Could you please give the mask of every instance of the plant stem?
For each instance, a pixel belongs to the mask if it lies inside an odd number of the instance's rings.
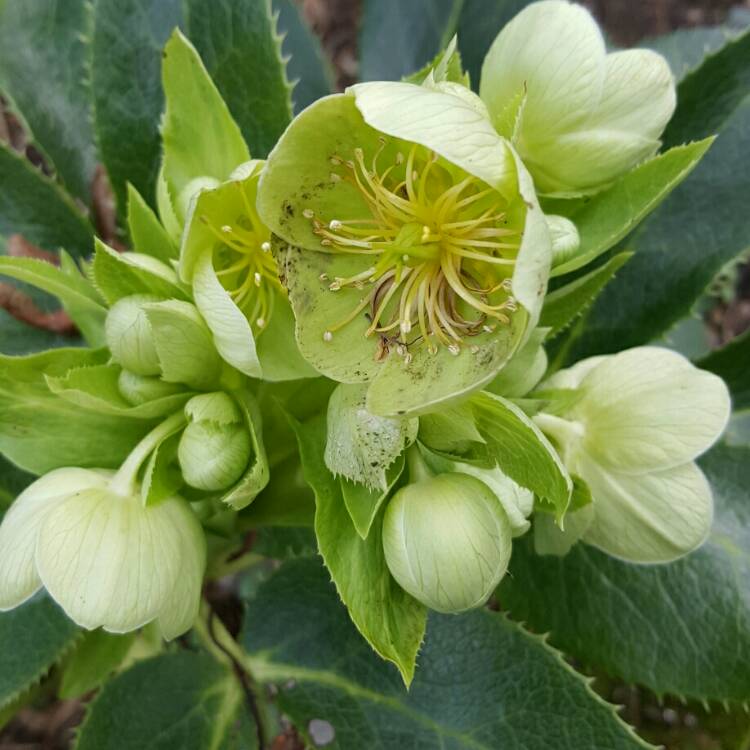
[[[137,476],[142,464],[153,450],[165,439],[183,427],[186,423],[185,413],[181,410],[166,419],[158,425],[137,444],[123,463],[111,481],[109,487],[115,493],[125,496],[132,495],[135,491]]]
[[[409,475],[409,479],[411,483],[422,481],[433,477],[433,472],[431,472],[424,459],[417,443],[416,442],[408,448],[406,454],[406,459]]]

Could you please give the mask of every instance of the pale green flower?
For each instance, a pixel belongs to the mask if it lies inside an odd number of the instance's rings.
[[[361,84],[342,94],[321,99],[296,118],[272,152],[260,182],[258,207],[261,218],[279,238],[276,249],[296,319],[296,335],[302,355],[322,374],[344,383],[368,382],[367,407],[372,413],[386,416],[419,413],[488,383],[515,352],[538,317],[551,261],[551,241],[528,174],[508,143],[494,131],[483,103],[463,85],[428,78],[423,86],[404,82]]]
[[[534,179],[537,190],[546,194],[576,195],[600,189],[657,151],[660,137],[676,106],[675,84],[667,62],[657,53],[640,48],[607,54],[601,32],[588,11],[581,6],[558,0],[546,0],[528,5],[498,35],[485,58],[482,70],[480,93],[499,132],[511,139]]]
[[[654,347],[638,347],[615,355],[585,359],[569,369],[560,371],[543,383],[539,395],[550,399],[550,409],[533,417],[537,425],[552,439],[570,473],[584,479],[592,495],[592,503],[566,518],[565,542],[544,542],[545,551],[565,551],[578,537],[612,555],[634,562],[666,562],[686,554],[703,543],[711,527],[713,504],[710,486],[694,460],[715,442],[729,421],[730,401],[726,385],[715,375],[695,368],[686,358],[672,351]],[[543,533],[546,538],[552,532],[548,527]]]
[[[100,627],[116,634],[133,630],[155,620],[165,638],[173,639],[190,628],[197,614],[206,554],[205,541],[201,526],[187,502],[176,496],[144,508],[138,486],[117,484],[115,472],[64,467],[39,478],[20,495],[7,512],[0,527],[0,611],[17,607],[43,586],[74,622],[90,630]]]
[[[456,613],[481,606],[493,592],[506,571],[512,550],[511,525],[502,504],[491,489],[479,479],[464,473],[451,472],[421,479],[399,490],[389,502],[383,519],[383,544],[386,561],[391,573],[402,588],[430,608],[442,612]]]

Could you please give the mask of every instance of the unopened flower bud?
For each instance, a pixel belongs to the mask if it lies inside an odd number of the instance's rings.
[[[386,561],[391,573],[402,588],[430,608],[441,612],[455,613],[481,606],[492,593],[505,573],[511,552],[511,526],[501,503],[490,489],[480,480],[465,474],[452,472],[424,479],[401,489],[393,497],[386,510],[383,523],[383,542]]]
[[[107,344],[115,361],[126,369],[139,375],[150,376],[161,374],[161,368],[154,342],[152,331],[143,307],[146,304],[160,301],[157,297],[150,295],[132,295],[121,299],[114,304],[107,315],[105,326],[105,333]]]
[[[139,375],[128,370],[123,369],[119,376],[118,383],[120,393],[129,403],[135,406],[178,393],[184,388],[181,384],[166,382],[157,377],[150,377]]]

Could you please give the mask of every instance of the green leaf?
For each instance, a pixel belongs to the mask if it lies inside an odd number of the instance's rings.
[[[162,77],[166,100],[166,108],[162,124],[164,151],[163,170],[172,200],[179,202],[185,189],[194,179],[209,177],[219,181],[227,180],[236,167],[250,159],[250,155],[238,127],[204,65],[198,53],[186,37],[176,29],[165,46],[162,67]],[[177,212],[183,220],[187,206]]]
[[[126,419],[85,410],[51,393],[44,376],[63,377],[70,369],[104,364],[108,357],[107,350],[57,349],[25,357],[0,356],[0,451],[21,468],[36,474],[42,474],[54,468],[69,466],[108,468],[117,468],[135,445],[148,431],[154,422]]]
[[[654,50],[666,58],[675,77],[680,80],[692,69],[698,66],[708,54],[711,54],[725,45],[735,34],[731,28],[716,26],[679,29],[671,33],[641,40],[638,45]]]
[[[290,86],[287,81],[285,67],[281,57],[281,43],[276,31],[269,0],[217,0],[207,3],[202,0],[186,0],[186,12],[189,36],[200,54],[212,78],[239,126],[254,158],[265,158],[291,120]]]
[[[21,470],[15,466],[0,454],[0,521],[5,512],[17,495],[19,495],[36,477]]]
[[[89,203],[96,158],[89,112],[89,94],[86,82],[88,50],[88,9],[84,0],[70,0],[64,3],[50,2],[5,2],[0,5],[0,88],[11,101],[11,108],[18,111],[32,137],[32,141],[46,156],[70,191],[85,202]]]
[[[246,472],[236,485],[227,492],[221,499],[225,503],[235,510],[241,510],[251,503],[264,488],[268,484],[270,472],[263,439],[261,414],[256,399],[245,389],[234,393],[242,413],[246,428],[249,432],[251,437],[252,457]]]
[[[498,613],[480,610],[457,616],[431,615],[417,673],[409,691],[405,690],[392,666],[378,660],[357,636],[324,570],[315,559],[290,560],[269,580],[262,584],[249,606],[241,641],[248,653],[247,662],[256,679],[277,685],[279,706],[310,742],[325,730],[330,750],[360,748],[387,750],[398,748],[461,750],[580,750],[585,749],[630,750],[647,747],[617,717],[614,709],[594,694],[584,679],[538,636],[531,635]]]
[[[472,397],[471,401],[478,429],[488,444],[490,453],[495,459],[500,470],[518,484],[531,490],[539,497],[547,499],[555,508],[558,519],[562,518],[569,504],[572,490],[572,481],[554,449],[530,419],[513,403],[503,398],[487,392],[482,392]]]
[[[426,618],[426,609],[400,588],[392,578],[385,562],[381,535],[382,511],[365,540],[360,537],[347,511],[339,483],[325,466],[323,455],[326,431],[325,418],[321,415],[304,424],[293,422],[298,441],[305,478],[316,494],[315,530],[321,554],[354,623],[359,631],[381,657],[395,663],[408,686],[414,675],[417,654],[423,637]]]
[[[223,363],[214,346],[211,332],[195,306],[189,303],[171,299],[162,302],[146,304],[144,309],[153,334],[154,343],[161,365],[163,381],[175,383],[183,383],[198,390],[208,390],[217,386],[223,369]]]
[[[635,228],[642,219],[650,213],[689,175],[711,146],[713,139],[708,138],[685,146],[678,146],[643,163],[624,176],[608,189],[589,200],[578,201],[574,203],[554,201],[551,208],[555,213],[563,213],[576,224],[581,240],[580,246],[573,257],[553,269],[552,276],[561,276],[588,264],[613,246]],[[572,205],[574,210],[566,209],[566,205]]]
[[[720,376],[729,387],[732,398],[732,405],[734,410],[744,410],[750,408],[750,331],[746,331],[731,341],[723,347],[710,353],[696,362],[697,366]]]
[[[114,635],[101,630],[95,630],[85,634],[65,666],[58,694],[64,700],[78,698],[99,687],[121,663],[133,644],[137,633]]]
[[[164,265],[164,275],[155,272],[142,264],[136,254],[118,252],[109,247],[97,238],[95,241],[96,247],[92,270],[93,279],[98,290],[110,305],[125,297],[136,294],[150,294],[165,298],[175,298],[187,301],[188,296],[178,283],[176,274],[172,274],[171,269]]]
[[[45,261],[32,258],[21,258],[0,256],[0,275],[8,276],[25,282],[56,296],[64,304],[87,314],[90,319],[103,326],[106,315],[106,309],[100,296],[90,282],[78,273],[71,274]]]
[[[553,338],[565,330],[588,309],[602,290],[613,278],[619,269],[632,257],[632,253],[622,252],[612,257],[604,264],[590,272],[562,286],[547,294],[545,298],[540,320],[540,325],[551,329],[547,338]]]
[[[47,596],[43,595],[34,598],[12,611],[0,613],[0,643],[4,644],[0,652],[0,707],[7,705],[23,691],[40,680],[71,648],[79,636],[80,629],[67,618],[60,608]]]
[[[122,396],[119,386],[119,377],[122,369],[117,365],[103,364],[73,368],[60,376],[46,376],[45,380],[52,393],[77,406],[105,415],[119,416],[132,419],[151,420],[169,415],[182,407],[190,397],[191,393],[178,393],[151,400],[135,406],[130,403]]]
[[[151,206],[155,206],[155,188],[161,155],[159,123],[164,103],[160,74],[162,49],[169,35],[182,19],[182,0],[95,0],[91,69],[91,89],[93,101],[94,126],[100,154],[108,173],[120,211],[124,213],[126,202],[126,183],[130,182]]]
[[[156,214],[132,184],[127,183],[127,223],[134,251],[152,256],[166,263],[178,257],[178,250],[171,238],[160,222]]]
[[[341,491],[345,505],[358,534],[365,540],[384,501],[403,473],[405,462],[405,455],[401,454],[385,473],[386,487],[382,488],[371,489],[361,484],[352,482],[340,476]]]
[[[292,0],[274,0],[273,7],[279,12],[278,25],[278,32],[283,35],[282,52],[285,56],[289,56],[286,73],[293,86],[292,97],[295,113],[299,112],[317,99],[332,93],[334,86],[334,77],[332,67],[321,47],[319,40],[304,18],[300,7]]]
[[[396,0],[365,0],[359,47],[361,52],[360,73],[362,80],[397,80],[420,69],[447,46],[454,34],[464,0],[413,0],[405,4]]]
[[[74,255],[79,256],[89,254],[92,247],[93,229],[80,213],[71,198],[23,157],[0,142],[0,235],[7,236],[18,233],[30,242],[48,250],[56,250],[63,246]]]
[[[661,695],[666,693],[705,700],[748,702],[750,696],[750,523],[747,489],[750,478],[750,449],[718,446],[700,461],[713,487],[716,506],[714,526],[708,541],[691,555],[668,565],[643,566],[624,563],[579,542],[565,558],[535,556],[529,539],[516,545],[508,574],[501,585],[499,595],[514,617],[527,623],[537,631],[550,632],[553,643],[585,663],[632,683],[642,684]]]
[[[248,714],[241,685],[230,671],[207,655],[183,650],[141,662],[108,682],[94,701],[90,704],[76,744],[76,750],[142,750],[146,748],[179,748],[183,750],[229,749],[254,750],[256,731]]]
[[[744,85],[745,98],[731,113],[723,105],[740,97],[731,95],[716,103],[725,111],[721,122],[710,116],[710,122],[694,121],[691,112],[695,105],[694,91],[705,91],[713,86],[724,90],[729,83],[727,67],[716,71],[718,59],[733,61],[739,50],[744,50],[745,67],[729,77],[734,84],[741,85],[750,66],[750,38],[746,36],[729,44],[683,80],[678,89],[678,106],[674,121],[679,124],[679,138],[702,138],[708,129],[719,129],[719,136],[709,152],[685,182],[644,222],[625,245],[635,256],[598,298],[586,320],[585,333],[571,346],[569,362],[583,357],[639,345],[660,337],[677,322],[688,315],[711,281],[722,268],[748,248],[750,235],[750,214],[747,210],[745,197],[750,191],[750,173],[745,167],[746,154],[750,151],[750,86]],[[708,103],[701,101],[700,112],[707,112]]]

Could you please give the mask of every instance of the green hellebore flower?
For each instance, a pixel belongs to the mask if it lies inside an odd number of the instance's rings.
[[[319,100],[295,119],[270,155],[259,185],[258,208],[261,218],[280,239],[274,244],[296,318],[296,335],[302,355],[322,374],[344,383],[369,382],[367,407],[371,413],[388,416],[419,413],[475,389],[492,379],[514,353],[538,317],[551,261],[550,237],[528,173],[508,143],[494,131],[483,103],[461,84],[427,82],[423,86],[404,82],[360,84],[341,94]]]
[[[666,60],[652,50],[634,49],[607,54],[601,32],[588,11],[581,6],[558,0],[546,0],[528,5],[498,35],[485,58],[482,70],[480,93],[500,133],[511,138],[541,193],[569,195],[589,193],[602,188],[658,150],[660,137],[676,106],[675,84]]]
[[[389,502],[383,520],[383,544],[386,562],[391,573],[402,588],[427,606],[440,612],[457,613],[480,606],[486,602],[506,571],[512,548],[511,526],[503,506],[490,488],[475,477],[455,471],[420,480],[399,490]]]
[[[294,337],[294,323],[286,292],[280,283],[277,265],[271,251],[271,232],[260,219],[255,207],[258,183],[264,162],[254,159],[238,167],[227,182],[199,193],[189,208],[181,249],[179,271],[184,282],[192,284],[195,301],[213,334],[215,345],[224,360],[247,375],[275,381],[315,376],[315,372],[300,355]]]
[[[226,489],[236,483],[244,473],[252,455],[251,438],[238,407],[226,393],[217,392],[194,397],[185,405],[185,412],[190,420],[181,437],[178,448],[178,458],[183,477],[187,484],[195,488],[208,491],[216,491]]]
[[[566,543],[554,543],[564,552],[579,538],[614,556],[634,562],[667,562],[686,554],[702,544],[711,527],[713,503],[709,484],[694,461],[716,441],[729,421],[730,401],[726,386],[719,377],[694,367],[686,358],[672,351],[654,347],[637,347],[612,356],[592,357],[554,375],[540,386],[552,398],[550,412],[537,414],[533,420],[556,444],[567,469],[587,482],[592,498],[591,504],[570,515],[575,521],[566,524]],[[556,406],[555,390],[561,395]]]
[[[102,628],[117,633],[132,631],[156,619],[165,639],[173,639],[190,628],[197,614],[206,555],[203,531],[187,501],[175,496],[149,507],[143,507],[139,489],[133,486],[123,493],[112,471],[62,467],[40,478],[22,493],[7,512],[0,527],[0,611],[15,608],[43,586],[74,622],[88,629]]]

